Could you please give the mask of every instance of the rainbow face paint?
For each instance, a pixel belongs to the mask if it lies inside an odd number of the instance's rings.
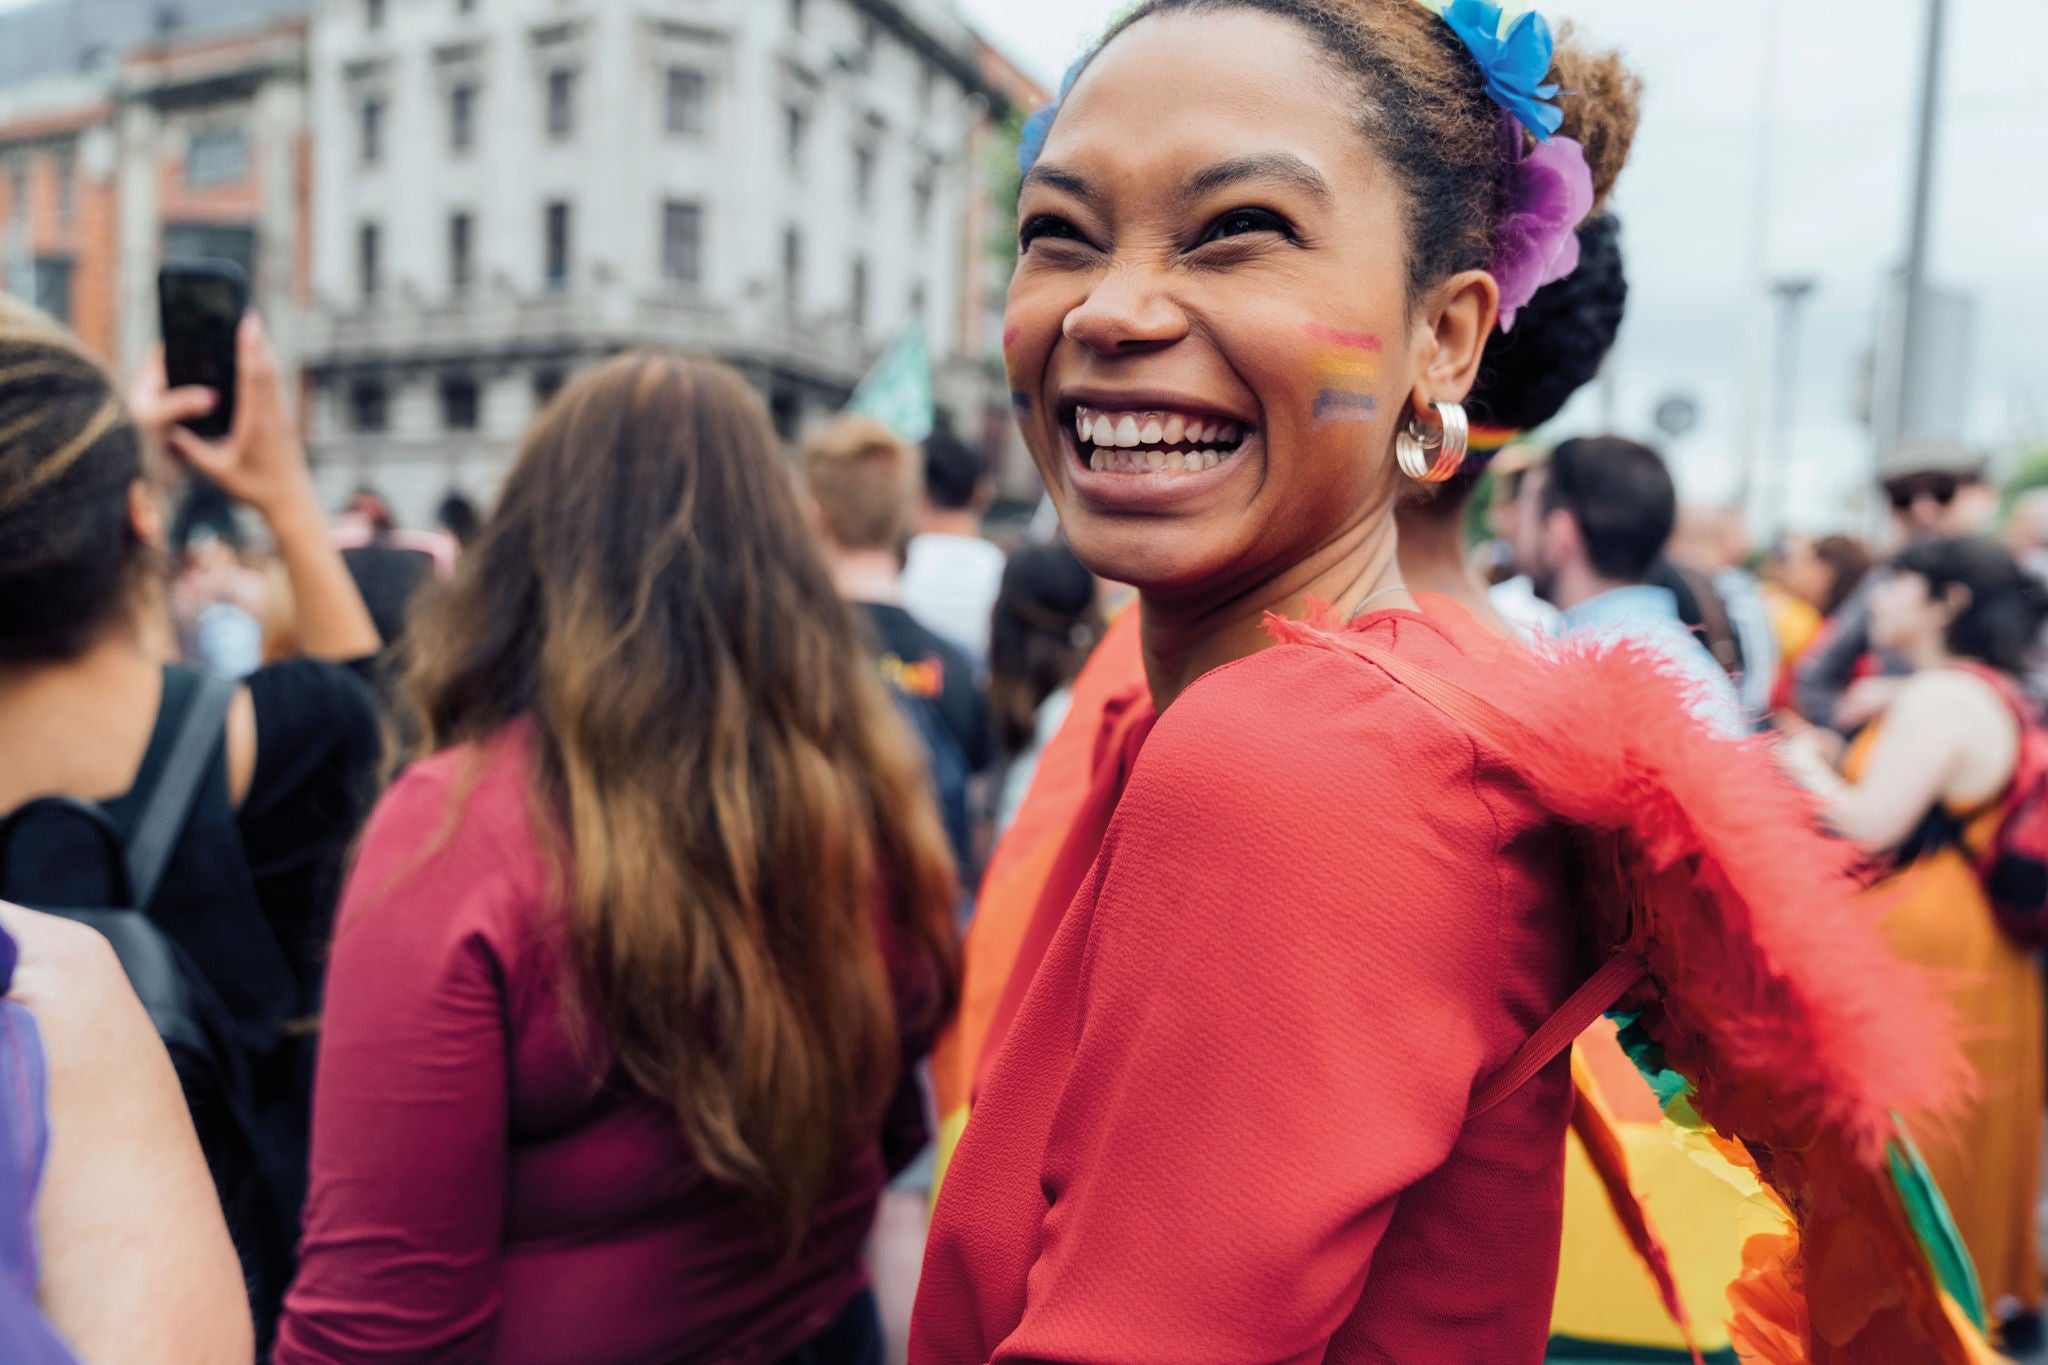
[[[1310,363],[1316,391],[1312,406],[1312,416],[1317,429],[1336,423],[1369,420],[1376,411],[1378,402],[1371,390],[1380,377],[1382,342],[1374,335],[1341,331],[1312,323],[1305,328],[1305,333],[1315,344]]]

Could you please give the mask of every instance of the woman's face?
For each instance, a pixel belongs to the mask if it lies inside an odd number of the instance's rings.
[[[1212,598],[1250,589],[1391,510],[1395,479],[1390,443],[1421,371],[1433,365],[1430,398],[1462,398],[1471,365],[1445,361],[1440,299],[1459,288],[1478,297],[1467,309],[1472,366],[1492,320],[1492,281],[1474,271],[1412,311],[1407,298],[1402,192],[1355,125],[1356,94],[1312,39],[1291,23],[1250,11],[1225,11],[1144,19],[1101,51],[1070,92],[1020,196],[1020,258],[1009,294],[1004,345],[1020,424],[1075,551],[1098,575],[1139,586],[1150,597]]]
[[[1872,590],[1869,600],[1869,638],[1876,648],[1909,655],[1917,653],[1923,644],[1942,637],[1953,614],[1946,602],[1931,595],[1929,581],[1917,573],[1891,572]]]

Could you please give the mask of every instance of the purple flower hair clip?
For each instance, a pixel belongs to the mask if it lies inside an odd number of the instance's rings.
[[[1592,211],[1595,198],[1591,173],[1580,142],[1568,137],[1555,137],[1537,144],[1527,155],[1511,159],[1505,171],[1503,219],[1499,226],[1493,258],[1487,267],[1499,285],[1499,328],[1510,330],[1517,313],[1543,285],[1568,276],[1579,264],[1579,245],[1576,230]],[[1508,129],[1519,152],[1519,125]],[[1514,125],[1514,115],[1503,113],[1504,122]]]

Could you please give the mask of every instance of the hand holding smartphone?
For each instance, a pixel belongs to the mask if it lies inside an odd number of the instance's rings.
[[[166,385],[171,388],[200,385],[216,393],[216,401],[210,413],[180,423],[195,434],[212,440],[226,435],[232,427],[238,396],[237,331],[248,303],[248,281],[242,269],[232,261],[213,259],[167,261],[158,272],[158,287]]]

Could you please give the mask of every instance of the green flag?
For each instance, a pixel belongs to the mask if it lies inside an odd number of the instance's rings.
[[[928,349],[923,324],[913,324],[898,336],[862,379],[847,404],[847,411],[875,418],[909,443],[922,443],[934,429],[934,398]]]

